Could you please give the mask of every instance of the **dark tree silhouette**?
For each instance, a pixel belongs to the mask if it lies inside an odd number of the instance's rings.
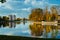
[[[1,3],[5,3],[7,1],[5,0],[0,0]]]

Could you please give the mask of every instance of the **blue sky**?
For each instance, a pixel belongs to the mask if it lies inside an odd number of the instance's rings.
[[[0,16],[5,15],[13,14],[14,16],[14,14],[18,17],[23,18],[26,17],[24,18],[28,18],[29,14],[30,14],[32,9],[35,8],[40,8],[44,9],[46,6],[51,7],[53,5],[60,5],[60,0],[7,0],[7,2],[3,3],[4,4],[0,3]]]

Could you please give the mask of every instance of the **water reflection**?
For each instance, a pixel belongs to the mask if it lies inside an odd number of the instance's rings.
[[[16,24],[20,24],[21,22],[20,21],[14,22],[16,21],[12,22],[7,22],[1,21],[0,23],[0,27],[7,27],[8,26],[10,28],[14,27],[15,29],[16,25]]]
[[[16,22],[0,22],[0,30],[3,30],[1,31],[0,32],[2,35],[5,31],[6,34],[8,30],[9,32],[10,30],[9,35],[11,31],[13,34],[13,35],[26,36],[32,36],[38,37],[42,38],[40,37],[45,38],[58,38],[59,37],[60,39],[60,25],[57,26],[53,25],[44,25],[33,23],[32,25],[31,23],[26,21],[27,22],[23,22],[17,21],[18,22],[14,21]],[[15,29],[12,29],[13,27]],[[5,28],[7,29],[2,29]],[[10,27],[11,29],[9,29]],[[18,24],[20,25],[17,25]],[[1,28],[2,27],[4,28]],[[6,28],[7,27],[9,28]]]
[[[31,31],[31,35],[36,36],[41,36],[43,33],[43,26],[41,25],[34,24],[29,26]]]
[[[43,25],[34,23],[33,25],[29,25],[29,27],[31,31],[31,35],[34,36],[42,36],[42,38],[56,38],[58,35],[59,31],[58,31],[60,27],[53,25]]]

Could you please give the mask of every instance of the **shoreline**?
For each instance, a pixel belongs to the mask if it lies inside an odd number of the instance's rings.
[[[56,25],[56,27],[58,23],[59,25],[60,23],[57,22],[59,21],[49,22],[41,21],[43,22],[33,22],[33,24],[37,24],[48,25]]]
[[[0,35],[0,40],[42,40],[40,39],[45,40],[45,39],[48,40],[53,40],[51,39],[55,40],[59,38],[39,38],[35,37],[34,39],[34,37],[30,37],[18,36],[12,36],[4,35]]]

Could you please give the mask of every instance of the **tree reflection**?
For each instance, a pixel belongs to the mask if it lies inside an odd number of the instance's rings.
[[[31,31],[31,35],[35,36],[39,36],[43,35],[43,26],[42,25],[34,24],[29,26]]]
[[[56,37],[58,33],[58,26],[51,26],[55,28],[51,28],[53,29],[52,32],[52,38],[56,38]]]
[[[45,36],[47,39],[49,35],[47,34],[50,33],[51,33],[51,37],[53,38],[57,38],[56,37],[58,33],[58,26],[50,25],[46,25],[45,28]]]
[[[58,26],[50,25],[44,25],[33,23],[35,24],[29,25],[29,27],[31,31],[31,35],[34,36],[42,36],[46,38],[48,38],[49,37],[49,33],[51,33],[50,36],[51,39],[51,37],[54,38],[57,36],[58,32]]]
[[[1,21],[0,23],[0,27],[7,27],[11,28],[14,27],[15,29],[16,25],[16,24],[20,24],[21,22],[20,21],[16,22],[11,22]]]

